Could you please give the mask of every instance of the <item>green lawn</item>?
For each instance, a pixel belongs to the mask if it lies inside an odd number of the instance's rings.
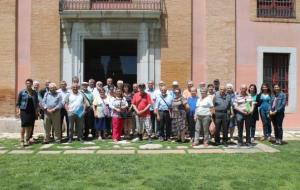
[[[253,189],[257,190],[264,189],[300,189],[300,141],[289,141],[286,145],[279,147],[281,153],[231,154],[210,154],[194,155],[190,154],[180,155],[99,155],[95,154],[91,155],[39,155],[35,154],[29,155],[4,155],[0,156],[0,189],[79,189],[107,189],[111,190],[116,189],[162,189],[171,190],[178,189],[182,190],[195,189]],[[0,141],[1,145],[13,145],[12,141]]]

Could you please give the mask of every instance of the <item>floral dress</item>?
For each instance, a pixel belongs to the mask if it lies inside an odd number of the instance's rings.
[[[183,97],[181,97],[177,99],[175,98],[172,103],[172,133],[175,134],[179,134],[177,133],[184,130],[187,128],[186,121],[186,116],[185,105],[187,104],[187,100]]]

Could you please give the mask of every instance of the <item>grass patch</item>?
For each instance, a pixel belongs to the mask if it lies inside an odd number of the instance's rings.
[[[282,152],[269,154],[267,153],[245,154],[210,154],[194,155],[190,154],[180,155],[99,155],[95,154],[91,155],[40,155],[36,154],[28,155],[0,155],[0,185],[1,189],[79,189],[107,189],[111,190],[118,189],[167,190],[182,189],[186,190],[193,189],[269,189],[281,189],[285,190],[292,189],[299,189],[300,185],[300,141],[289,141],[288,144],[277,148]],[[17,142],[13,140],[0,140],[0,144],[6,147],[13,147]],[[103,144],[111,144],[108,141]]]

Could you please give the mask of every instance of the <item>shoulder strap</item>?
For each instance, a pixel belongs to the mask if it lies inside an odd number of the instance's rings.
[[[81,92],[81,93],[89,103],[91,107],[91,105],[92,105],[90,101],[84,92]]]
[[[162,96],[160,96],[161,98],[167,106],[169,109],[169,106]]]

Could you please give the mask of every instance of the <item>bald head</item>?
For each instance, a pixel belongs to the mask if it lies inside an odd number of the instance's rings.
[[[243,84],[240,86],[240,91],[242,95],[246,95],[247,93],[247,85]]]
[[[49,83],[49,91],[52,93],[56,92],[57,88],[56,84],[54,83]]]

